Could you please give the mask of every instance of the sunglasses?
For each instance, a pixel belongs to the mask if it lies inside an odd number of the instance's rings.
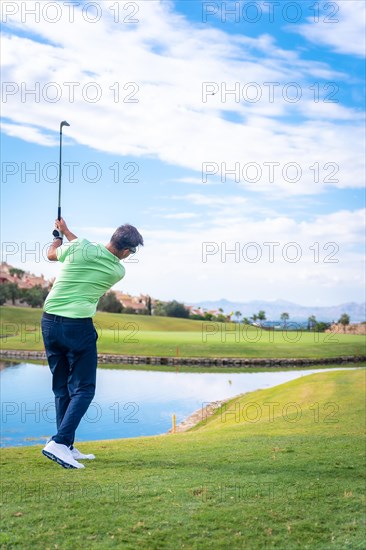
[[[128,249],[132,255],[133,254],[136,252],[136,247],[129,247]]]

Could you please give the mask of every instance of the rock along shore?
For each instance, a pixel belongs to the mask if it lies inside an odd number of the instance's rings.
[[[240,368],[267,367],[276,367],[280,366],[289,367],[308,365],[329,364],[357,363],[366,361],[366,355],[344,356],[321,358],[266,358],[222,357],[212,357],[208,358],[202,357],[170,357],[148,356],[137,356],[110,354],[98,354],[98,362],[102,364],[146,365],[175,366],[220,367]],[[0,350],[0,358],[7,359],[21,359],[46,360],[46,355],[44,351],[8,350]]]

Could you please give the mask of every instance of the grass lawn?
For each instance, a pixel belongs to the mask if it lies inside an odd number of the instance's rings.
[[[365,459],[363,433],[365,426],[365,369],[316,373],[276,387],[247,394],[233,400],[211,417],[188,432],[181,434],[79,444],[79,449],[96,453],[97,460],[86,463],[85,470],[65,470],[40,455],[41,446],[2,449],[2,514],[3,518],[2,549],[113,549],[221,549],[336,550],[364,548],[365,488]]]
[[[159,356],[204,357],[243,357],[254,358],[269,357],[273,358],[282,357],[310,357],[320,358],[350,355],[360,355],[365,353],[365,336],[331,333],[316,333],[289,331],[270,332],[263,329],[230,323],[217,323],[162,317],[103,313],[98,312],[94,320],[99,334],[98,349],[100,353]],[[43,345],[40,328],[41,310],[25,308],[0,307],[2,332],[1,344],[4,349],[43,350]]]

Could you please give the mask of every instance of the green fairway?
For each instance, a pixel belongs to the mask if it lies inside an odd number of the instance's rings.
[[[267,357],[320,358],[353,355],[365,354],[365,337],[339,333],[310,333],[306,331],[284,331],[272,332],[258,328],[229,323],[201,322],[187,319],[134,315],[113,314],[97,312],[94,322],[99,333],[98,348],[99,353],[107,353],[132,355],[196,357],[241,357],[256,358]],[[1,342],[3,349],[30,350],[43,350],[40,328],[41,311],[27,308],[1,307],[2,329],[2,337]]]
[[[2,449],[2,505],[3,527],[1,549],[55,548],[72,550],[121,548],[126,549],[235,549],[262,550],[266,548],[310,550],[364,549],[364,469],[365,461],[363,435],[365,426],[364,393],[365,369],[321,373],[310,375],[274,388],[254,392],[233,400],[205,422],[188,432],[174,435],[84,443],[77,447],[97,455],[96,461],[86,462],[85,470],[65,470],[41,455],[41,446]]]

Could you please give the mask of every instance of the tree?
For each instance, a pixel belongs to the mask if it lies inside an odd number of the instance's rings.
[[[115,292],[109,291],[102,296],[99,300],[97,308],[98,310],[107,312],[116,313],[121,313],[123,309],[121,302],[117,298]]]
[[[250,324],[250,320],[246,317],[244,317],[242,321],[243,324],[248,325]]]
[[[0,305],[3,305],[9,298],[8,286],[4,283],[3,282],[0,286]]]
[[[12,302],[12,305],[15,305],[15,300],[21,296],[21,292],[17,284],[15,283],[9,282],[4,284],[8,287],[8,295]]]
[[[21,269],[11,267],[9,270],[10,275],[14,276],[14,275],[18,277],[18,278],[22,278],[25,273],[25,271]]]
[[[223,313],[219,313],[215,318],[216,321],[219,322],[223,322],[223,323],[227,321],[227,315],[226,317]]]
[[[15,300],[21,296],[21,292],[17,284],[16,283],[6,281],[6,282],[2,283],[1,286],[2,291],[1,292],[1,296],[0,300],[2,305],[5,301],[9,299],[11,300],[13,305],[15,305]]]
[[[127,307],[123,309],[123,312],[126,314],[137,314],[138,312],[132,307]]]
[[[170,317],[187,318],[189,317],[189,310],[185,307],[183,303],[180,303],[175,300],[172,301],[167,303],[166,306],[166,315]]]
[[[33,308],[38,307],[42,307],[44,303],[46,297],[48,293],[48,289],[42,288],[39,284],[31,288],[23,290],[22,295],[21,302],[25,302]]]
[[[289,315],[287,312],[285,312],[281,314],[280,318],[283,322],[284,324],[285,329],[287,325],[287,321],[288,321],[290,316]]]
[[[167,316],[166,309],[166,303],[163,302],[159,300],[156,300],[154,304],[153,313],[154,315],[159,316]]]
[[[240,318],[242,315],[243,314],[239,311],[237,311],[236,310],[235,315],[237,319],[237,322],[240,322]]]
[[[147,297],[146,305],[147,315],[151,316],[152,314],[152,301],[150,296]]]
[[[264,321],[266,320],[266,316],[265,311],[261,310],[260,310],[257,317],[259,321]]]
[[[197,314],[190,314],[190,319],[197,320],[205,320],[205,318],[203,314],[195,313]]]
[[[315,316],[313,315],[308,317],[308,330],[310,331],[316,328],[317,324],[318,324]]]
[[[331,323],[327,322],[316,322],[316,324],[315,328],[317,332],[324,332],[331,327]]]
[[[256,322],[258,318],[257,314],[253,314],[250,318],[254,323]]]
[[[346,326],[350,324],[350,317],[348,314],[344,313],[343,313],[338,321],[338,323],[342,325],[343,326],[343,330],[345,333],[346,329]]]
[[[204,320],[208,321],[212,321],[214,318],[214,317],[213,313],[211,313],[207,311],[205,311],[204,314]]]

